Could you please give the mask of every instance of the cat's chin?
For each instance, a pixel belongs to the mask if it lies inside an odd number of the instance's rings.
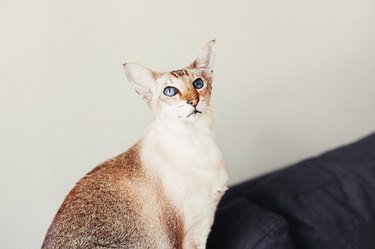
[[[202,116],[202,112],[198,111],[199,112],[193,112],[188,115],[183,119],[189,122],[193,122],[197,120]]]
[[[192,111],[188,116],[187,114],[187,118],[194,117],[195,116],[199,116],[203,113],[202,112],[195,109],[196,110]]]
[[[193,112],[185,116],[179,116],[178,115],[177,120],[184,121],[192,122],[198,119],[202,116],[202,113],[200,112]]]

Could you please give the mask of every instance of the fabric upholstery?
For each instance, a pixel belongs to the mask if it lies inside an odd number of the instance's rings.
[[[276,219],[286,221],[284,231],[277,232],[272,238],[277,243],[285,237],[289,247],[294,244],[295,248],[306,249],[368,249],[375,248],[375,133],[355,143],[336,149],[314,158],[306,160],[289,167],[230,188],[223,198],[219,207],[209,240],[208,248],[285,248],[283,247],[272,247],[272,241],[263,247],[262,243],[254,244],[254,240],[263,236],[268,236],[265,227],[273,227]],[[234,232],[229,231],[225,234],[222,229],[229,226]],[[251,227],[251,233],[242,231]]]
[[[216,216],[216,220],[213,229],[215,232],[210,237],[208,241],[208,248],[225,249],[225,248],[240,249],[266,248],[283,249],[294,249],[293,242],[290,240],[288,224],[281,216],[263,209],[252,203],[248,200],[243,198],[239,198],[231,202],[227,205],[219,210]]]

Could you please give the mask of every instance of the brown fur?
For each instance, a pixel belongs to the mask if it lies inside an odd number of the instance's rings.
[[[186,68],[192,69],[196,69],[197,65],[197,61],[195,60]]]
[[[183,232],[183,224],[179,213],[168,200],[163,192],[160,181],[151,175],[144,171],[139,156],[139,145],[135,145],[126,152],[101,164],[80,180],[66,198],[57,213],[46,235],[42,248],[133,248],[156,248],[157,242],[164,240],[168,242],[169,248],[182,248]]]
[[[155,71],[151,71],[152,75],[155,80],[160,76],[160,73]]]
[[[186,84],[188,87],[186,91],[183,94],[179,92],[178,94],[180,95],[183,100],[189,101],[194,99],[198,99],[198,101],[200,100],[200,96],[207,98],[205,99],[210,99],[211,95],[212,85],[212,73],[203,71],[198,71],[198,73],[199,77],[203,79],[206,85],[203,89],[197,90],[193,87],[192,82],[195,79],[192,77],[194,77],[192,72],[190,72],[195,66],[196,65],[196,61],[195,60],[192,64],[187,67],[183,69],[176,70],[169,72],[171,75],[177,78],[182,78],[182,80],[191,82]],[[171,98],[167,98],[168,101]]]
[[[177,70],[169,72],[172,73],[170,74],[177,78],[184,76],[189,76],[188,71],[184,69],[180,69],[182,70]]]
[[[199,94],[195,88],[190,85],[189,85],[188,89],[182,94],[181,98],[187,101],[189,101],[195,99],[199,99]]]
[[[172,248],[175,248],[182,249],[182,245],[184,236],[184,230],[183,223],[182,219],[178,215],[168,201],[165,201],[164,204],[165,204],[162,208],[161,218],[163,222],[162,223],[167,233],[168,238],[171,243]]]

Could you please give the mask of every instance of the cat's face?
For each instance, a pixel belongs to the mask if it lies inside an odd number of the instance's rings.
[[[182,69],[169,72],[161,73],[153,71],[145,67],[135,63],[128,63],[124,65],[127,76],[129,80],[135,88],[137,93],[147,102],[155,114],[157,118],[162,119],[168,122],[173,121],[193,122],[203,116],[211,115],[209,106],[210,102],[213,76],[213,68],[215,43],[212,41],[206,45],[196,60],[187,67]]]
[[[206,74],[202,72],[193,69],[185,68],[185,69],[164,73],[157,76],[156,83],[157,87],[154,91],[150,102],[150,106],[157,117],[170,120],[171,119],[176,119],[184,121],[194,121],[202,115],[209,111],[209,107],[211,95],[212,76]]]

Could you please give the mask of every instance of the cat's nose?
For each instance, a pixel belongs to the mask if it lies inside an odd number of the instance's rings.
[[[196,107],[198,105],[199,99],[200,98],[191,98],[193,99],[189,99],[188,98],[187,103],[193,106],[194,107]]]

